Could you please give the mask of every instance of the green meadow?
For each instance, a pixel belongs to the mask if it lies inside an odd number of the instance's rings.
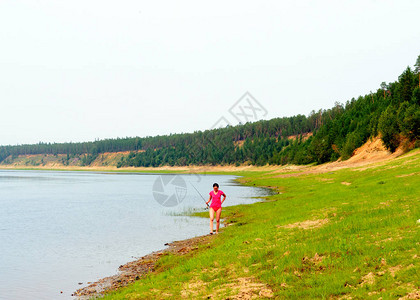
[[[394,299],[419,293],[420,226],[417,222],[420,217],[420,150],[416,149],[392,161],[317,174],[293,173],[281,173],[274,171],[236,173],[242,176],[237,180],[246,185],[270,187],[277,192],[258,203],[224,208],[222,216],[227,224],[219,235],[210,236],[208,244],[199,245],[197,249],[184,255],[171,254],[163,256],[157,263],[155,271],[130,285],[105,295],[104,299],[170,299],[191,298],[230,299],[241,298],[319,299]],[[208,213],[198,213],[199,216],[208,217]]]

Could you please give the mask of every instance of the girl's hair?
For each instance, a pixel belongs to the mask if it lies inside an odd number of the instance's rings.
[[[214,183],[213,186],[214,188],[215,186],[219,187],[218,183]]]

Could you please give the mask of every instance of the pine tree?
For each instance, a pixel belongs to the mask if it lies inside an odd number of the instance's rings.
[[[420,87],[420,55],[419,55],[414,66],[415,66],[415,73],[418,73],[419,77],[419,89]]]

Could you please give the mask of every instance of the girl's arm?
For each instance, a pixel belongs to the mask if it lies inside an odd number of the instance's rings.
[[[209,199],[206,203],[208,206],[208,204],[211,200],[212,198],[210,194]]]
[[[222,203],[225,201],[226,197],[227,197],[225,193],[223,193],[222,196],[223,198],[221,202]]]

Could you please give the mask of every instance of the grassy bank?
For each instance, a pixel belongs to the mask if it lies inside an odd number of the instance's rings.
[[[104,299],[183,298],[210,298],[218,299],[242,297],[309,298],[395,299],[419,292],[419,257],[420,225],[416,223],[420,216],[419,198],[420,192],[420,150],[415,150],[397,159],[368,167],[349,168],[319,174],[283,173],[274,171],[254,172],[241,172],[240,182],[250,185],[271,187],[280,193],[269,197],[264,202],[225,208],[224,213],[227,222],[234,225],[225,228],[221,234],[211,237],[211,241],[184,255],[169,254],[161,257],[153,272],[129,286],[107,294]]]

